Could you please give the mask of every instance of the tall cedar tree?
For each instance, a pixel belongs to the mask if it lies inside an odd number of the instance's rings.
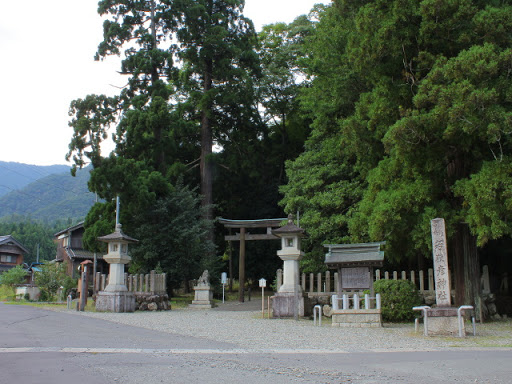
[[[212,150],[214,141],[221,143],[229,138],[231,131],[255,124],[253,120],[255,113],[252,94],[252,83],[254,76],[258,74],[257,56],[255,50],[256,36],[252,22],[242,15],[245,0],[200,0],[194,1],[182,0],[173,2],[172,6],[179,15],[179,27],[176,32],[178,44],[178,56],[183,62],[181,79],[184,90],[189,96],[189,103],[197,108],[200,120],[200,192],[203,197],[202,204],[205,208],[206,218],[213,219],[213,175]]]

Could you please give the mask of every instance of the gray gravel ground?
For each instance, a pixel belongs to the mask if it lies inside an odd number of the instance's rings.
[[[291,319],[262,319],[260,311],[241,311],[175,309],[165,312],[106,313],[90,312],[70,312],[123,324],[164,332],[236,344],[241,349],[251,351],[271,350],[279,353],[303,351],[309,353],[333,352],[428,351],[452,349],[499,348],[512,348],[512,321],[504,321],[477,325],[477,337],[469,336],[463,339],[451,337],[423,337],[421,323],[419,333],[414,333],[414,324],[384,324],[384,328],[346,328],[332,327],[329,318],[323,318],[322,326],[314,326],[313,321],[308,319],[295,320]],[[467,322],[467,330],[471,329],[471,325]]]

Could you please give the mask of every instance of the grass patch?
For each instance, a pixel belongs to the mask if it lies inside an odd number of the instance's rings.
[[[0,285],[0,301],[11,301],[15,299],[16,294],[15,289],[6,285]]]
[[[37,302],[21,300],[22,301],[15,301],[5,302],[5,304],[14,305],[22,305],[45,309],[62,309],[67,308],[67,302]],[[86,308],[85,306],[85,311],[90,312],[95,312],[96,310],[95,306],[95,302],[90,298],[87,303]],[[73,301],[72,306],[69,310],[76,310],[76,301]]]
[[[192,293],[192,295],[188,295],[176,296],[169,299],[169,303],[171,307],[171,311],[173,309],[180,309],[187,308],[189,304],[191,304],[193,300],[194,297]]]

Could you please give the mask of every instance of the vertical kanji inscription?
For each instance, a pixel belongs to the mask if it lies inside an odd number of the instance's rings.
[[[433,250],[434,274],[435,279],[436,299],[437,306],[451,306],[450,283],[450,276],[448,266],[447,245],[446,240],[445,221],[441,218],[436,218],[431,221],[432,242]]]

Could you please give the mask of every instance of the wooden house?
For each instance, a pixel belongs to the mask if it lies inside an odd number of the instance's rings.
[[[10,235],[0,236],[0,273],[7,271],[12,268],[18,265],[23,265],[24,255],[29,253],[28,250]]]
[[[59,232],[54,235],[55,241],[57,245],[56,261],[65,263],[67,274],[72,277],[75,278],[79,276],[78,268],[82,262],[89,260],[94,263],[94,253],[84,249],[82,240],[85,230],[83,221]],[[108,265],[103,259],[103,253],[96,253],[96,259],[97,263],[96,268],[96,272],[108,273]]]

